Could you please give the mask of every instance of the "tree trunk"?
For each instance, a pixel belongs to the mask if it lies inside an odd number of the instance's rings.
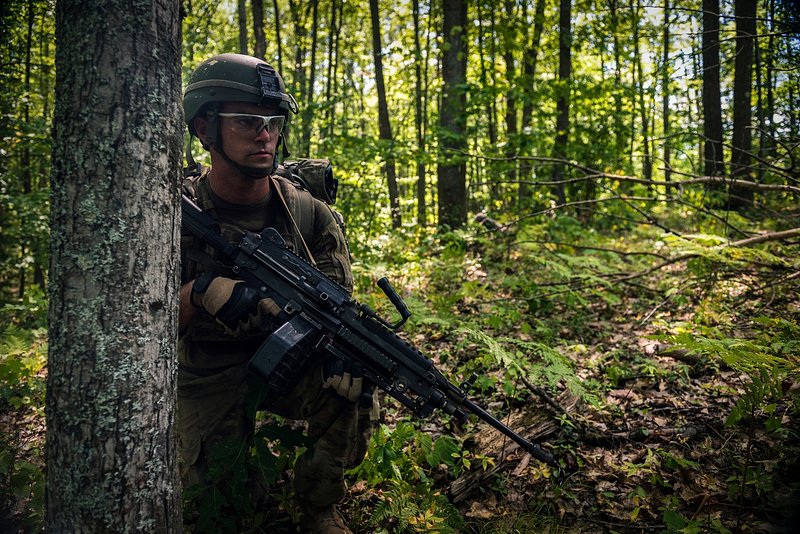
[[[334,122],[336,107],[333,90],[334,80],[336,78],[338,69],[338,52],[337,48],[341,25],[337,20],[338,6],[342,5],[343,1],[332,0],[329,24],[328,48],[327,53],[327,71],[325,91],[325,102],[327,106],[325,114],[326,137],[331,138],[334,133]]]
[[[251,5],[253,20],[253,31],[255,43],[254,52],[254,56],[262,59],[266,59],[266,41],[264,29],[264,11],[263,0],[251,0]]]
[[[466,93],[467,41],[465,33],[467,29],[467,0],[446,0],[443,6],[443,30],[442,73],[443,82],[440,109],[440,128],[439,141],[442,160],[437,167],[438,220],[441,227],[460,228],[466,223],[467,208],[466,189],[466,167],[463,152],[466,147],[465,129],[466,117]]]
[[[613,48],[615,88],[613,92],[614,106],[614,121],[615,157],[622,159],[620,156],[625,152],[625,128],[623,118],[624,114],[623,109],[622,59],[622,54],[621,45],[619,37],[619,30],[620,24],[617,0],[610,0],[609,5],[611,21],[611,28]]]
[[[733,132],[731,162],[731,174],[733,179],[753,179],[751,166],[752,134],[752,77],[754,53],[754,39],[756,32],[756,0],[735,0],[734,5],[736,24],[736,38],[734,72],[733,113]],[[753,205],[753,189],[731,187],[728,206],[733,209],[740,209]]]
[[[535,81],[538,59],[538,54],[541,44],[541,36],[543,31],[545,0],[537,0],[535,4],[533,26],[533,36],[527,47],[523,64],[524,74],[523,78],[525,99],[523,103],[522,116],[523,143],[521,147],[522,153],[526,156],[532,155],[533,144],[532,140],[533,124],[534,92]],[[520,171],[521,180],[518,192],[518,205],[521,211],[527,209],[530,204],[530,187],[527,182],[533,179],[533,167],[529,161],[524,161],[521,166]]]
[[[670,95],[670,63],[669,59],[670,45],[670,0],[664,0],[663,52],[662,61],[662,101],[663,139],[663,151],[664,181],[671,182],[671,176],[670,129],[670,111],[669,107]],[[667,185],[667,194],[671,188]]]
[[[305,66],[307,33],[306,22],[308,14],[304,14],[302,8],[305,4],[294,0],[289,0],[289,9],[294,27],[295,46],[294,67],[291,71],[292,75],[290,89],[304,111],[300,115],[301,120],[299,125],[293,124],[291,129],[300,128],[300,138],[298,150],[300,154],[308,154],[308,147],[303,146],[305,123],[307,100],[306,84],[307,76]],[[306,6],[310,9],[311,5]]]
[[[305,100],[303,103],[303,110],[302,139],[301,146],[302,154],[307,155],[311,154],[311,147],[312,127],[315,115],[314,94],[316,79],[316,54],[318,30],[318,0],[311,0],[310,6],[312,11],[312,22],[310,50],[311,55],[310,59],[307,91],[305,91]]]
[[[508,86],[506,93],[506,111],[505,115],[506,135],[506,144],[504,154],[508,161],[505,180],[512,184],[517,180],[516,161],[518,140],[517,109],[519,100],[516,76],[516,66],[514,51],[519,45],[517,38],[515,4],[513,0],[504,0],[506,20],[503,30],[504,44],[503,57],[506,67],[506,82]]]
[[[283,67],[282,41],[281,36],[281,21],[279,9],[278,0],[274,0],[273,3],[274,19],[275,23],[272,27],[272,29],[275,33],[276,44],[277,48],[278,62],[277,69],[279,73],[281,73],[285,81],[285,75]]]
[[[634,18],[634,33],[633,37],[634,49],[634,59],[637,79],[636,83],[639,102],[639,107],[643,152],[643,162],[642,175],[645,180],[652,180],[652,168],[653,166],[651,154],[650,124],[648,112],[648,100],[646,97],[645,81],[640,50],[640,40],[639,27],[642,21],[642,11],[641,0],[637,0]]]
[[[703,83],[702,106],[704,117],[703,131],[704,135],[704,174],[708,176],[724,176],[723,133],[721,103],[720,74],[719,10],[719,0],[703,0],[703,29],[702,33]]]
[[[386,151],[384,155],[385,166],[384,166],[387,178],[392,224],[393,228],[399,228],[402,224],[397,180],[396,175],[392,132],[389,118],[388,105],[384,81],[382,59],[382,50],[380,32],[380,22],[378,4],[378,0],[369,0],[371,18],[373,55],[375,67],[376,85],[378,96],[378,112],[379,134]]]
[[[23,121],[25,132],[29,131],[30,126],[31,60],[33,32],[35,19],[34,1],[28,0],[26,4],[27,20],[25,54],[24,77],[23,85],[25,97],[23,105]],[[20,164],[22,175],[23,191],[27,196],[33,191],[32,180],[30,142],[25,142],[22,151]],[[27,280],[27,267],[23,264],[19,268],[18,291],[18,298],[22,299],[25,295]],[[24,258],[29,255],[29,238],[23,236],[20,257]]]
[[[758,145],[758,161],[756,181],[762,182],[766,171],[766,166],[761,162],[765,162],[767,141],[768,137],[767,133],[764,91],[764,85],[762,77],[763,67],[763,40],[756,37],[754,44],[755,62],[755,72],[756,78],[755,82],[756,92],[756,107],[759,138]]]
[[[426,169],[424,157],[426,150],[423,113],[425,96],[423,92],[424,83],[422,71],[422,65],[423,59],[420,40],[419,0],[412,0],[412,11],[414,31],[415,79],[416,83],[415,92],[415,124],[417,143],[417,181],[416,188],[417,210],[417,224],[425,227],[427,218],[426,191]]]
[[[489,52],[491,69],[486,68],[486,49],[483,24],[479,24],[478,29],[478,50],[480,61],[480,85],[490,96],[490,102],[488,103],[487,124],[488,146],[493,152],[497,146],[497,132],[495,103],[494,70],[494,39],[490,38],[491,48]],[[497,200],[501,197],[498,181],[492,169],[496,166],[492,160],[486,163],[489,168],[489,193],[491,201]],[[491,19],[490,34],[493,38],[494,23],[493,6],[488,6],[492,14]],[[483,2],[477,5],[480,19],[483,19]]]
[[[559,66],[557,96],[556,136],[553,151],[553,157],[562,160],[566,158],[567,153],[569,126],[569,116],[571,76],[571,45],[572,41],[571,28],[571,0],[561,0],[559,14]],[[564,184],[560,183],[553,186],[558,203],[562,205],[566,203],[566,196]],[[564,177],[564,164],[556,163],[553,168],[553,182],[560,182]]]
[[[239,52],[242,54],[248,54],[248,38],[247,23],[246,0],[238,0],[237,10],[239,34]]]
[[[46,530],[50,532],[182,532],[181,498],[174,424],[178,291],[179,228],[178,201],[183,124],[180,109],[180,3],[168,0],[143,0],[123,8],[103,0],[60,0],[56,5],[56,97],[52,154],[51,245],[48,377],[46,403]]]
[[[774,93],[773,89],[774,71],[775,37],[774,33],[775,27],[775,0],[769,0],[767,18],[768,22],[767,33],[768,34],[766,47],[762,49],[764,56],[764,89],[766,93],[765,97],[766,103],[763,104],[764,128],[762,132],[760,151],[762,159],[768,157],[772,152],[774,145],[773,139],[774,131]]]

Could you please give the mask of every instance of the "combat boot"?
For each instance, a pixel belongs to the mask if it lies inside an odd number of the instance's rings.
[[[301,506],[302,517],[301,522],[301,532],[311,534],[354,534],[347,526],[342,517],[333,505],[322,507],[317,507],[305,504]]]

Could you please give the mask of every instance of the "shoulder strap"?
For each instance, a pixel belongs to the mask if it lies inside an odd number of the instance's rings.
[[[284,192],[279,184],[281,181],[272,177],[271,180],[271,184],[276,192],[297,236],[310,263],[316,267],[316,263],[312,253],[305,240],[304,233],[301,229],[296,220],[293,211],[298,214],[298,217],[303,217],[305,209],[291,210],[286,198],[288,191]],[[304,197],[295,194],[294,198],[298,200]]]

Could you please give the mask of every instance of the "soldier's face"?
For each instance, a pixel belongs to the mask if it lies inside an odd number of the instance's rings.
[[[219,116],[219,126],[223,149],[230,159],[245,167],[270,169],[273,164],[280,132],[272,125],[262,128],[263,122],[256,127],[248,128],[242,128],[244,122],[241,117],[231,117]],[[249,103],[227,102],[222,107],[219,113],[249,114],[263,116],[273,116],[277,114],[275,109],[262,107]]]

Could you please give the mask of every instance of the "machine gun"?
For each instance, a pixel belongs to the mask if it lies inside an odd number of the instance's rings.
[[[384,277],[377,283],[401,315],[394,324],[382,318],[370,307],[353,299],[344,288],[287,248],[280,234],[272,227],[258,234],[247,232],[238,244],[229,243],[220,233],[214,220],[184,195],[182,199],[183,228],[218,252],[232,266],[233,272],[253,287],[277,301],[289,318],[266,339],[249,363],[249,370],[264,381],[273,394],[287,394],[310,364],[310,355],[322,350],[344,361],[357,363],[363,370],[365,383],[377,386],[410,410],[416,417],[425,418],[438,409],[451,415],[460,426],[473,414],[505,435],[542,462],[556,466],[553,456],[538,445],[522,437],[467,397],[475,376],[458,386],[449,381],[426,356],[394,333],[411,315],[404,302]]]

